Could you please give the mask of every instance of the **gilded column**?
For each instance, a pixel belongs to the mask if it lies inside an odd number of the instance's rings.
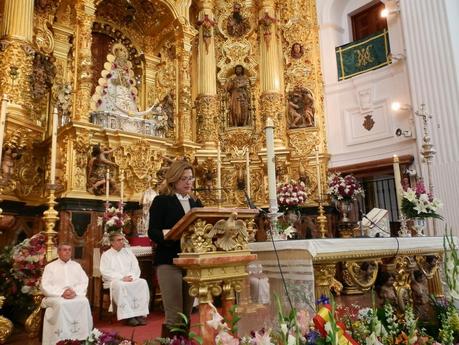
[[[92,84],[92,55],[91,51],[92,37],[92,28],[95,17],[95,8],[93,0],[80,0],[77,5],[76,10],[77,23],[76,36],[76,49],[74,59],[74,64],[75,68],[74,72],[73,89],[75,89],[73,107],[73,120],[88,122],[88,116],[90,108],[90,104]]]
[[[197,118],[198,127],[197,128],[198,135],[197,137],[199,142],[204,143],[204,148],[216,148],[217,137],[218,133],[217,108],[216,83],[216,63],[215,54],[214,27],[216,24],[213,14],[213,0],[202,0],[199,4],[200,8],[198,24],[199,28],[198,63],[198,95],[196,100]]]
[[[282,146],[282,139],[286,137],[286,125],[284,117],[281,115],[284,113],[282,103],[283,99],[282,95],[281,78],[281,66],[279,49],[279,45],[276,32],[277,19],[275,17],[274,4],[273,0],[263,0],[259,14],[260,39],[260,66],[261,74],[260,78],[261,86],[261,111],[263,122],[268,117],[273,119],[276,130],[275,132],[276,146]]]
[[[188,24],[183,24],[183,35],[181,39],[181,45],[177,48],[178,66],[178,75],[179,85],[178,104],[179,134],[179,142],[183,144],[192,142],[192,115],[191,84],[190,71],[192,40],[195,34],[194,29]]]
[[[33,20],[34,0],[5,0],[3,11],[3,18],[1,26],[0,61],[2,61],[4,68],[0,70],[0,94],[6,94],[10,97],[12,104],[20,105],[18,111],[24,115],[31,110],[32,106],[30,79],[34,54],[34,50],[31,44],[33,33]],[[13,105],[12,109],[16,109]]]

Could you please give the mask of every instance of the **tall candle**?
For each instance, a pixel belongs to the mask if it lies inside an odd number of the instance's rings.
[[[320,201],[322,197],[322,192],[321,177],[321,173],[319,155],[319,147],[317,147],[315,156],[316,170],[317,177],[318,195]]]
[[[124,169],[120,169],[120,199],[121,205],[123,204],[124,196]]]
[[[8,104],[8,99],[5,93],[2,97],[1,103],[0,116],[0,164],[1,166],[2,158],[2,152],[4,137],[5,134],[6,116]]]
[[[402,190],[401,177],[399,164],[399,160],[398,156],[394,154],[393,157],[394,183],[397,197],[397,201],[399,214],[400,217],[402,214],[401,210],[402,196]]]
[[[52,120],[52,128],[51,147],[50,180],[50,184],[53,185],[55,184],[56,168],[57,146],[57,135],[58,117],[58,113],[57,108],[54,108]]]
[[[108,207],[109,197],[109,191],[110,183],[109,185],[110,175],[110,170],[108,167],[106,170],[106,176],[105,180],[106,184],[106,199],[107,205]]]
[[[274,124],[272,118],[267,118],[265,130],[266,141],[267,157],[268,186],[269,208],[270,213],[277,213],[278,211],[277,195],[276,188],[276,179],[275,164],[274,141]]]
[[[251,193],[250,178],[250,163],[249,150],[247,147],[246,156],[246,191],[249,198],[251,197]]]
[[[222,189],[221,180],[221,156],[220,143],[218,143],[217,150],[217,193],[218,201],[219,205],[221,201],[221,187]]]

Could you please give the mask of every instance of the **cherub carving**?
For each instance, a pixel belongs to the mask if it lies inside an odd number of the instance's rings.
[[[91,156],[92,156],[88,163],[88,183],[87,187],[89,192],[95,195],[103,195],[106,191],[106,171],[111,167],[117,166],[117,164],[108,159],[108,155],[115,150],[113,149],[103,149],[103,151],[99,145],[94,145],[92,151]],[[111,177],[109,180],[109,189],[112,194],[116,189],[114,180]]]
[[[248,239],[248,235],[245,222],[243,220],[237,219],[237,213],[233,211],[227,220],[220,220],[216,222],[212,229],[207,236],[210,238],[218,237],[215,243],[216,247],[221,249],[225,251],[230,251],[235,249],[239,246],[242,250],[241,241],[246,242]]]

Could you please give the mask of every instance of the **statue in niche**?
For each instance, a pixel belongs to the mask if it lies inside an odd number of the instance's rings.
[[[127,49],[124,45],[118,43],[113,45],[112,52],[114,54],[108,54],[107,61],[104,66],[105,69],[102,74],[106,79],[98,82],[103,85],[102,97],[97,100],[97,110],[117,113],[121,111],[128,112],[137,112],[136,98],[137,96],[137,90],[135,86],[134,74],[132,68],[132,64],[128,59],[129,55]]]
[[[108,155],[114,151],[114,149],[101,149],[100,145],[94,145],[92,150],[91,157],[88,163],[87,182],[87,191],[95,195],[104,195],[106,192],[106,176],[107,170],[118,165],[114,162],[108,159]],[[115,182],[112,177],[109,177],[109,184],[110,194],[116,191]]]
[[[234,127],[240,127],[249,125],[250,119],[251,102],[250,101],[250,79],[245,75],[245,71],[243,65],[236,65],[234,69],[235,73],[226,84],[225,88],[228,92],[230,96],[229,107],[228,111],[229,115],[228,122],[229,126]]]
[[[236,37],[241,37],[247,33],[250,27],[250,26],[246,18],[243,17],[241,13],[242,6],[237,2],[233,4],[233,10],[232,14],[228,17],[227,24],[227,31],[229,36]]]
[[[426,277],[421,271],[417,270],[413,272],[411,287],[413,300],[414,310],[419,319],[425,321],[429,320],[432,315],[433,310],[429,299],[430,294],[428,289]]]
[[[314,100],[310,91],[306,89],[298,87],[288,93],[288,106],[289,124],[289,128],[297,128],[310,127],[314,126],[314,117],[315,111],[314,104]]]
[[[296,42],[292,45],[291,52],[291,57],[295,59],[300,59],[304,54],[304,48],[300,43]]]
[[[92,102],[91,106],[94,111],[91,115],[91,122],[113,130],[119,129],[125,131],[159,136],[163,137],[167,131],[169,119],[162,106],[159,102],[152,105],[144,111],[139,111],[137,105],[137,97],[138,91],[136,87],[137,81],[136,81],[132,63],[129,60],[129,53],[127,48],[121,43],[115,43],[112,48],[111,52],[107,56],[107,62],[106,62],[94,94],[92,97]]]

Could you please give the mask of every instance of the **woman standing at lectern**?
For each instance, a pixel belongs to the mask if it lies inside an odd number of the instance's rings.
[[[164,235],[166,231],[171,229],[191,208],[202,207],[202,203],[191,194],[194,180],[192,165],[184,161],[174,161],[166,172],[164,180],[160,186],[159,193],[155,198],[150,209],[149,236],[157,245],[153,264],[157,267],[157,275],[162,297],[165,314],[165,320],[162,328],[161,337],[168,337],[170,333],[170,327],[180,322],[181,318],[178,313],[182,313],[189,317],[192,309],[193,299],[188,292],[188,285],[183,279],[185,271],[173,264],[173,259],[177,257],[180,250],[180,240],[165,240]]]

